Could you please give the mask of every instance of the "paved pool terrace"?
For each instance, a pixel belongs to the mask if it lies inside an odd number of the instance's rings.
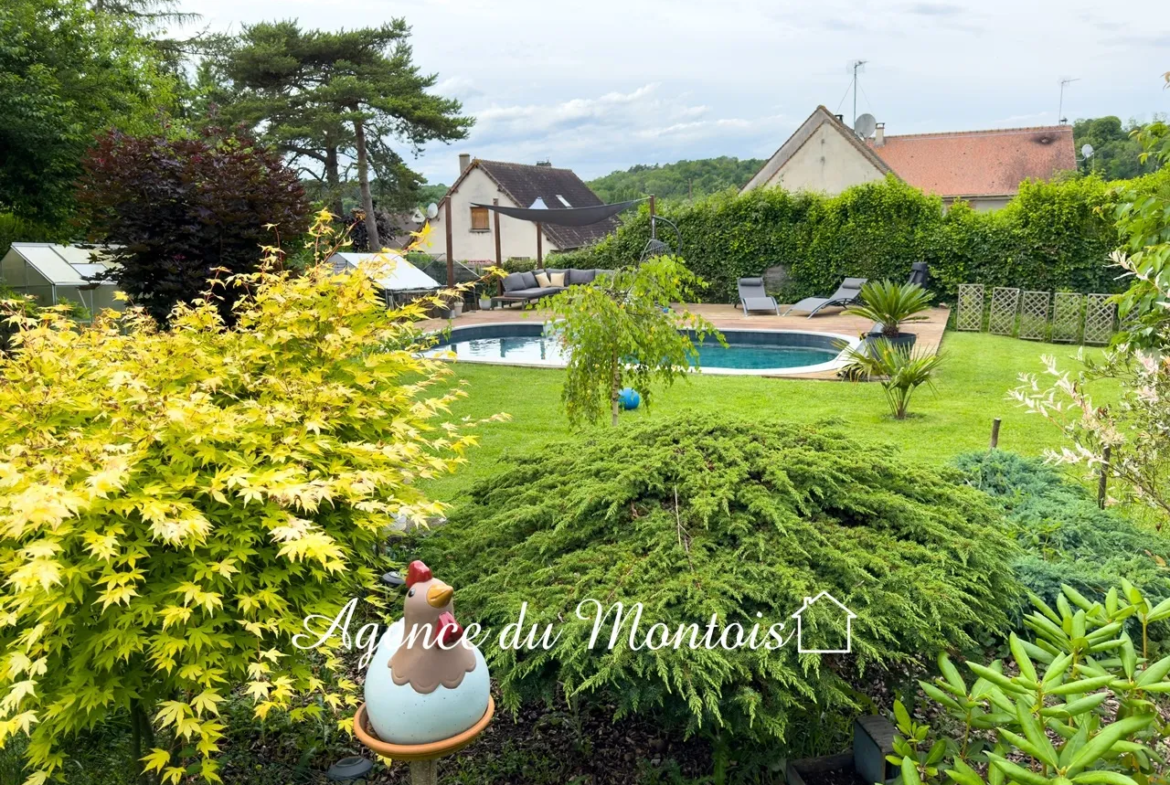
[[[686,305],[686,309],[706,319],[721,330],[778,330],[800,332],[833,333],[852,338],[868,331],[873,324],[870,320],[846,314],[843,309],[829,308],[810,318],[803,314],[786,316],[758,313],[745,316],[739,307],[732,305],[703,303]],[[548,312],[538,307],[512,307],[489,310],[466,311],[455,320],[434,319],[423,322],[422,326],[429,330],[521,322],[543,323],[549,316]],[[927,320],[904,325],[903,330],[918,335],[916,350],[933,354],[939,350],[950,311],[939,306],[926,312]],[[778,371],[761,374],[769,377],[836,380],[836,371],[791,374]],[[780,306],[781,314],[787,306]]]

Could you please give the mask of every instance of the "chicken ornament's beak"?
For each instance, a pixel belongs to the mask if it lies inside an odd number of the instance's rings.
[[[426,597],[428,604],[435,608],[442,608],[448,605],[453,595],[454,591],[452,587],[439,581],[435,581],[433,585],[428,588]]]

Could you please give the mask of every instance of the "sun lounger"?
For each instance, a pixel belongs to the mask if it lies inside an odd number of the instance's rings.
[[[823,308],[833,306],[847,306],[859,300],[861,288],[867,283],[867,279],[861,278],[846,278],[838,289],[830,297],[824,298],[813,297],[804,299],[789,307],[783,314],[787,315],[794,310],[808,312],[809,319]]]
[[[779,315],[779,306],[774,298],[766,294],[763,278],[743,278],[738,280],[738,290],[740,303],[746,317],[750,311],[772,311]]]

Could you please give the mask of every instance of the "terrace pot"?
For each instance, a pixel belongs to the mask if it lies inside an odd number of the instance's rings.
[[[479,297],[479,308],[482,310],[490,310],[492,306],[492,301],[491,297]]]
[[[917,334],[906,332],[900,332],[894,337],[890,338],[882,334],[883,326],[879,323],[874,325],[866,336],[866,342],[871,343],[884,337],[896,348],[903,348],[912,349],[916,342]]]
[[[885,757],[893,753],[894,726],[883,716],[867,716],[856,719],[854,725],[853,747],[852,752],[788,762],[784,776],[788,785],[867,785],[890,782],[899,775]]]

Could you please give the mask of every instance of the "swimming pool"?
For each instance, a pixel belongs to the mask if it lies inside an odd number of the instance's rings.
[[[841,342],[855,346],[858,340],[830,333],[764,330],[721,330],[729,346],[725,348],[709,337],[699,350],[699,363],[701,372],[720,374],[798,374],[835,370],[843,366]],[[454,327],[428,354],[464,362],[489,363],[536,367],[565,367],[566,355],[555,335],[546,334],[543,324],[530,322]]]

